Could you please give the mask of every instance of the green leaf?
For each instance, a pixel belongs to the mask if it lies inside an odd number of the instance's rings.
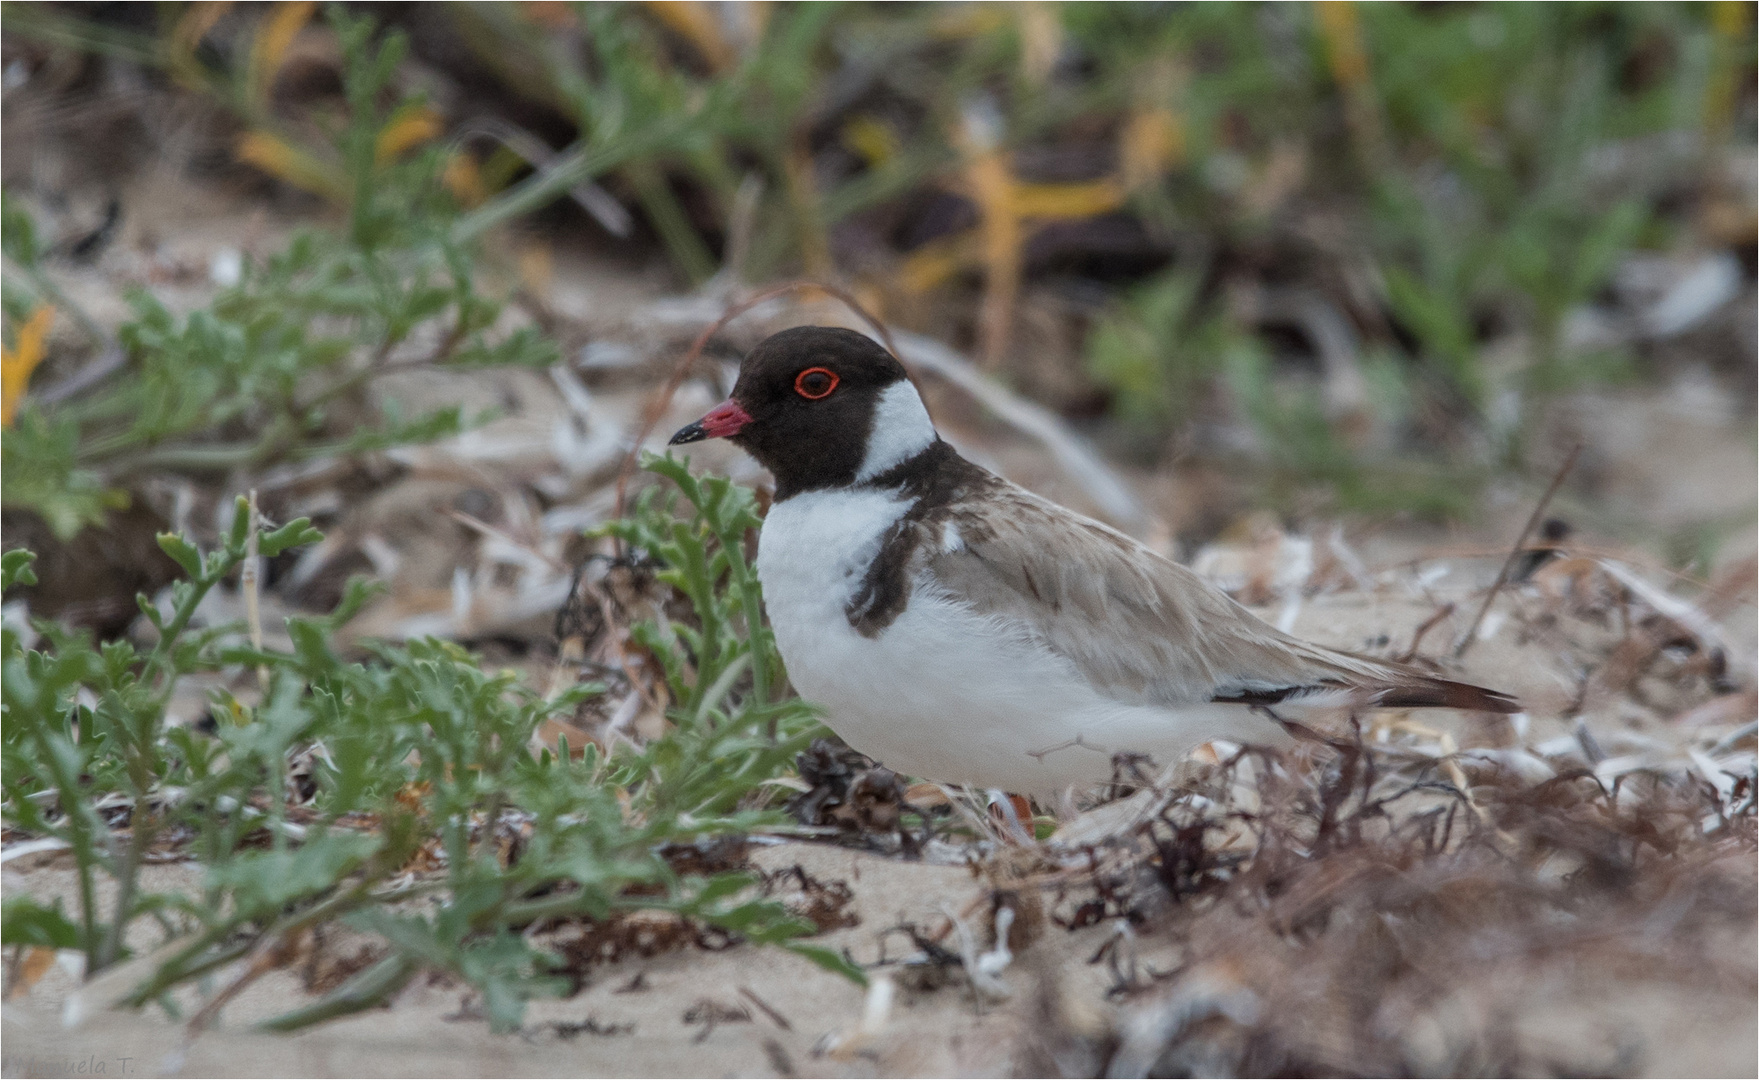
[[[129,505],[126,492],[106,487],[101,477],[79,463],[81,429],[72,420],[45,415],[29,397],[22,404],[12,426],[0,434],[0,500],[5,506],[27,508],[41,515],[60,539],[69,540],[87,525],[101,521],[109,510]]]
[[[331,632],[338,630],[356,616],[370,600],[388,590],[388,586],[378,580],[362,575],[350,576],[345,584],[342,598],[324,622]]]
[[[6,257],[24,268],[34,268],[39,258],[38,243],[33,219],[16,198],[0,192],[0,248]]]
[[[12,549],[4,552],[0,557],[0,591],[11,588],[14,584],[33,585],[38,582],[31,565],[37,557],[33,552],[23,549]]]
[[[158,609],[151,599],[144,593],[137,593],[135,598],[137,607],[152,625],[161,632],[164,630],[164,620]]]
[[[0,943],[9,946],[31,946],[64,949],[78,948],[81,944],[81,933],[77,926],[64,915],[60,896],[55,898],[52,906],[45,906],[29,896],[13,895],[5,898],[0,915]]]
[[[826,970],[842,976],[864,988],[869,984],[863,970],[844,954],[824,946],[797,941],[781,942],[782,947],[803,957]]]
[[[407,955],[424,965],[444,970],[457,967],[450,950],[435,932],[434,926],[425,919],[418,916],[398,916],[381,909],[367,909],[351,914],[345,921],[354,929],[383,937],[394,949]]]
[[[301,517],[263,535],[259,542],[259,550],[264,557],[272,558],[291,548],[320,542],[323,538],[323,533],[311,525],[310,518]]]
[[[234,518],[227,541],[227,546],[230,551],[240,555],[245,553],[252,522],[249,498],[238,495],[235,500],[235,509]]]
[[[200,579],[203,574],[203,563],[201,553],[197,547],[179,534],[169,533],[159,533],[156,538],[160,548],[177,563],[191,579]]]
[[[211,867],[208,876],[210,887],[228,891],[242,916],[274,915],[290,902],[332,889],[383,845],[383,837],[340,831],[311,836],[295,851],[247,851],[236,854],[225,863]]]

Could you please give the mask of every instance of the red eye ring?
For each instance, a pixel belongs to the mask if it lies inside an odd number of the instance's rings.
[[[800,372],[795,381],[794,388],[800,396],[809,400],[819,400],[826,397],[835,390],[841,379],[835,372],[823,367],[813,367]],[[809,376],[820,375],[827,377],[830,382],[816,392],[808,388],[807,381]]]

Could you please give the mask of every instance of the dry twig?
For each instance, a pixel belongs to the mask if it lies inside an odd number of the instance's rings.
[[[1512,571],[1524,551],[1528,539],[1537,527],[1562,483],[1575,464],[1585,445],[1578,442],[1571,450],[1533,511],[1511,549],[1483,603],[1454,650],[1454,658],[1461,658],[1476,638],[1479,628],[1493,603],[1507,582]]]

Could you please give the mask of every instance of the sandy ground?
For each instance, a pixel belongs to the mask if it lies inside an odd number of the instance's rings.
[[[307,1000],[298,970],[274,971],[226,1007],[217,1026],[192,1039],[156,1008],[133,1014],[103,1009],[100,1000],[128,974],[121,971],[82,991],[71,972],[57,968],[3,1010],[5,1076],[129,1075],[234,1076],[558,1075],[755,1076],[1034,1076],[1054,1066],[1069,1030],[1127,1031],[1146,1004],[1108,992],[1115,975],[1093,957],[1118,930],[1108,921],[1071,931],[1048,923],[1003,973],[1007,999],[980,998],[956,967],[929,978],[923,969],[875,968],[877,990],[867,991],[781,950],[738,946],[718,952],[689,947],[597,966],[574,997],[533,1002],[518,1034],[492,1035],[470,988],[443,977],[418,977],[391,1006],[286,1037],[254,1033],[250,1025]],[[1648,1076],[1741,1076],[1759,1069],[1754,984],[1709,977],[1698,985],[1661,972],[1633,971],[1569,946],[1506,983],[1477,977],[1402,1036],[1420,1049],[1426,1039],[1440,1046],[1497,1018],[1527,1060],[1550,1057],[1562,1072]],[[889,931],[907,922],[924,927],[982,908],[988,886],[970,866],[912,862],[828,844],[787,841],[754,848],[757,866],[772,872],[798,865],[816,879],[848,885],[855,924],[816,939],[868,965],[912,952],[908,939]],[[1535,747],[1572,730],[1553,717],[1570,690],[1520,615],[1535,598],[1516,595],[1496,634],[1469,652],[1463,674],[1510,689],[1531,703],[1535,717],[1522,743]],[[1409,589],[1319,597],[1303,606],[1294,629],[1340,646],[1404,640],[1433,612],[1432,600]],[[1703,735],[1611,701],[1590,708],[1594,732],[1611,754],[1635,750],[1664,755]],[[6,868],[5,889],[71,898],[75,880],[64,860],[33,856]],[[1429,712],[1419,718],[1466,746],[1507,743],[1506,722]],[[1177,966],[1179,942],[1144,933],[1136,959],[1148,970]],[[149,888],[194,885],[201,871],[191,863],[152,867]],[[1758,945],[1751,923],[1719,929],[1729,956],[1750,956]],[[1733,656],[1752,656],[1751,617],[1727,622]],[[134,945],[144,953],[157,946],[156,930],[142,923]],[[1267,937],[1262,948],[1274,953],[1299,946]],[[357,946],[339,938],[324,946],[338,956]]]
[[[899,987],[887,1022],[869,1035],[861,1032],[866,999],[860,988],[784,952],[741,947],[711,954],[693,949],[608,965],[573,999],[534,1002],[520,1034],[491,1035],[466,988],[441,979],[413,984],[388,1012],[375,1011],[287,1037],[250,1032],[248,1024],[293,1006],[302,997],[297,975],[286,971],[266,977],[227,1008],[223,1025],[188,1041],[182,1028],[150,1015],[101,1012],[70,1029],[57,1017],[75,984],[62,972],[41,983],[28,1002],[9,1004],[4,1013],[4,1075],[21,1077],[89,1075],[130,1076],[973,1076],[1030,1075],[1043,1060],[1034,1036],[1048,996],[1114,1012],[1125,1007],[1105,1002],[1108,970],[1087,960],[1113,931],[1100,924],[1073,932],[1052,928],[1005,975],[1013,997],[979,1004],[961,978],[929,991]],[[1630,1076],[1744,1076],[1759,1068],[1754,997],[1629,978],[1630,974],[1562,964],[1546,981],[1522,983],[1519,994],[1493,1004],[1519,1016],[1515,1038],[1557,1047],[1558,1059]],[[821,938],[867,962],[879,958],[878,933],[909,918],[923,923],[980,895],[980,886],[965,868],[908,864],[818,844],[790,844],[765,850],[760,863],[777,868],[799,864],[817,877],[849,882],[860,925]],[[1728,944],[1751,954],[1756,942],[1750,934]],[[732,1018],[709,1026],[697,1018],[710,1013]],[[194,877],[194,869],[176,866],[162,873]],[[1491,1002],[1461,1001],[1467,1012]]]

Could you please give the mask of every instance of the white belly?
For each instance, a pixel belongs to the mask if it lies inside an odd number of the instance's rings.
[[[1175,709],[1119,703],[1094,691],[1068,661],[1052,653],[1017,627],[977,615],[958,601],[919,586],[899,618],[871,639],[851,627],[844,611],[886,529],[906,508],[905,502],[877,492],[804,493],[773,507],[760,535],[757,566],[772,626],[792,683],[804,698],[825,708],[827,723],[853,747],[899,772],[929,779],[1027,793],[1045,793],[1109,778],[1114,752],[1139,751],[1166,765],[1213,737],[1252,742],[1276,730],[1239,705],[1202,705]]]

